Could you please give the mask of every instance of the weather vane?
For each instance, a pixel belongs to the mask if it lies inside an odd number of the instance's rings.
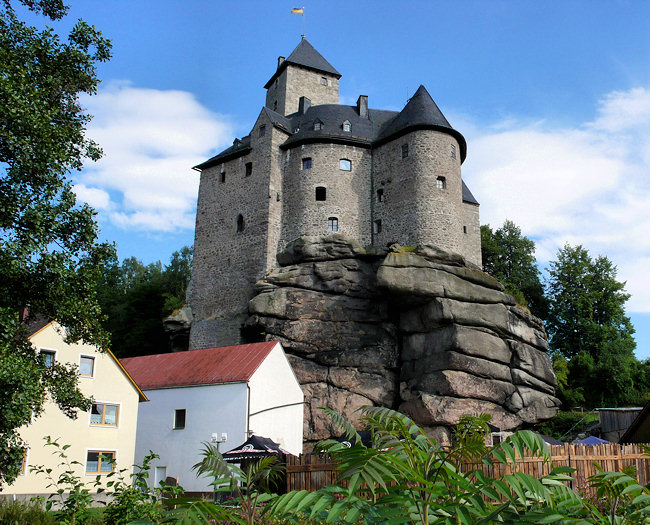
[[[305,14],[304,12],[305,8],[304,6],[302,7],[292,8],[291,11],[292,14],[298,14],[302,16],[303,20],[303,30],[302,39],[306,38],[306,31],[305,26],[306,22],[305,21]]]

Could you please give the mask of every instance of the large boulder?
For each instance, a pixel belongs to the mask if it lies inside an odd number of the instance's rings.
[[[560,405],[554,396],[556,381],[547,352],[546,334],[542,322],[516,303],[499,282],[462,258],[429,245],[405,250],[395,244],[386,251],[365,248],[337,233],[326,237],[311,237],[294,240],[278,257],[279,265],[256,285],[257,294],[250,302],[246,333],[267,340],[281,341],[306,395],[305,439],[309,442],[331,436],[335,431],[319,407],[330,407],[358,423],[358,408],[372,403],[402,410],[435,435],[448,436],[448,429],[462,414],[490,413],[493,424],[505,431],[552,417]]]

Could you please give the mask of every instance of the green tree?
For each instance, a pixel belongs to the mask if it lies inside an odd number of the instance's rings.
[[[567,389],[583,393],[587,406],[606,405],[617,406],[635,401],[639,389],[647,390],[648,384],[634,384],[634,373],[639,367],[634,355],[635,343],[633,337],[634,329],[629,318],[625,313],[625,304],[630,296],[624,291],[625,284],[616,280],[617,269],[607,257],[601,256],[592,259],[586,249],[581,246],[572,247],[566,244],[558,253],[557,260],[550,263],[547,285],[550,307],[546,326],[549,333],[551,350],[562,355],[568,362],[569,377]],[[565,392],[565,398],[575,397],[575,393]],[[643,374],[637,374],[637,380],[641,380]]]
[[[506,220],[501,227],[493,231],[489,225],[481,225],[481,245],[483,270],[503,282],[507,292],[514,296],[518,302],[528,306],[533,314],[545,320],[548,310],[548,302],[545,295],[535,257],[535,242],[522,235],[521,229],[510,220]]]
[[[68,416],[74,417],[77,408],[87,409],[88,403],[76,388],[76,370],[57,365],[48,369],[29,345],[21,314],[25,308],[58,321],[67,328],[69,340],[82,339],[103,347],[109,340],[101,325],[101,313],[95,288],[103,264],[114,247],[99,242],[95,213],[89,206],[77,204],[69,179],[70,170],[80,170],[85,159],[97,160],[101,154],[100,148],[85,136],[85,127],[90,117],[80,108],[79,93],[93,94],[97,87],[96,64],[110,58],[110,43],[93,27],[79,20],[63,42],[50,27],[40,31],[19,20],[9,0],[0,3],[0,163],[0,369],[0,469],[0,483],[12,481],[18,472],[23,444],[15,430],[40,414],[49,395]],[[68,9],[61,0],[24,0],[28,8],[55,21],[64,16]]]

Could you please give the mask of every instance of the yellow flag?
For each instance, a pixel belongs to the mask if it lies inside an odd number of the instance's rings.
[[[292,14],[298,14],[303,15],[304,13],[304,7],[302,8],[292,8],[291,11]]]

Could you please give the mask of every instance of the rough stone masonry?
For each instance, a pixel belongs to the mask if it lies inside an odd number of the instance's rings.
[[[401,410],[440,439],[446,439],[450,428],[463,413],[491,413],[492,424],[505,431],[553,417],[560,403],[554,396],[556,381],[547,352],[548,343],[542,323],[503,292],[503,285],[460,256],[431,246],[405,247],[394,245],[387,250],[367,249],[340,234],[299,238],[278,255],[279,266],[257,283],[255,296],[249,303],[250,315],[245,325],[247,336],[282,342],[306,395],[305,440],[309,442],[332,436],[329,420],[317,407],[326,406],[355,419],[355,409],[368,404],[382,405]]]

